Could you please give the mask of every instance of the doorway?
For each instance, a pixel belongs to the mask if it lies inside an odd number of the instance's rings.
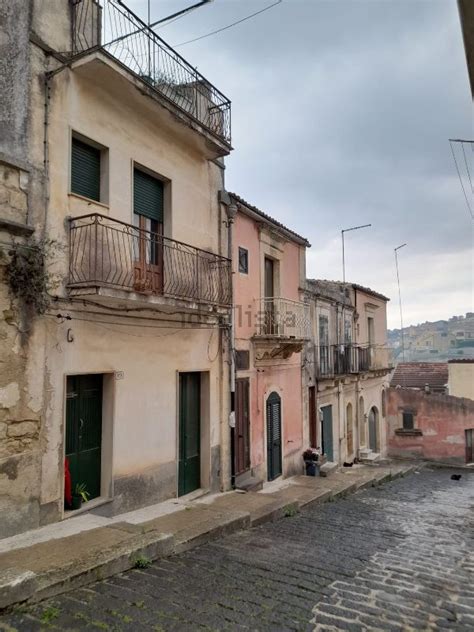
[[[353,454],[354,448],[353,418],[352,405],[351,403],[348,403],[346,409],[346,426],[347,458],[349,460]]]
[[[316,386],[310,386],[308,390],[309,422],[310,447],[317,448],[317,433],[316,410]]]
[[[332,405],[321,407],[321,416],[322,414],[321,424],[322,452],[331,463],[334,459],[333,444],[333,434],[332,411]]]
[[[374,452],[378,452],[378,411],[375,406],[370,409],[368,421],[369,441],[369,448]]]
[[[66,435],[65,456],[69,463],[69,468],[71,479],[71,489],[74,494],[77,485],[83,485],[91,500],[101,495],[101,471],[103,376],[102,374],[67,376],[66,397]]]
[[[466,457],[466,463],[470,463],[474,462],[474,429],[466,429],[465,432]]]
[[[235,473],[236,477],[250,469],[250,425],[249,402],[249,378],[240,378],[236,380],[236,425],[235,432],[236,436],[235,455]]]
[[[178,475],[178,497],[187,494],[201,487],[201,374],[197,372],[179,373],[179,452]]]
[[[282,474],[282,448],[281,425],[281,399],[277,392],[272,392],[267,399],[266,408],[267,445],[267,463],[268,481],[273,480]]]

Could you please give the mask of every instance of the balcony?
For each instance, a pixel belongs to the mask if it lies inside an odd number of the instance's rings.
[[[193,309],[202,306],[228,309],[231,304],[231,261],[221,256],[98,214],[89,214],[69,220],[69,274],[68,287],[71,294],[78,295],[94,294],[107,297],[123,297],[124,290],[127,298],[143,299],[145,303],[162,302],[163,298],[172,300],[179,305]]]
[[[305,343],[310,337],[310,307],[306,303],[278,297],[260,299],[256,300],[256,329],[253,339],[256,349],[256,360],[266,360],[278,358],[287,359],[293,354],[301,351]]]
[[[86,52],[101,51],[111,56],[169,105],[184,115],[199,131],[202,127],[223,146],[222,156],[231,149],[231,104],[229,99],[225,96],[139,18],[119,0],[73,0],[72,5],[72,59],[83,57]]]
[[[316,347],[316,373],[319,378],[332,378],[334,377],[380,370],[390,370],[392,366],[389,349],[385,346],[371,345],[361,345],[349,343],[348,344],[332,345],[321,345]]]

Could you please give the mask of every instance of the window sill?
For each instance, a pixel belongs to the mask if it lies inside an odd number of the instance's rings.
[[[101,202],[72,192],[68,192],[68,197],[70,197],[78,199],[86,202],[90,204],[93,204],[105,209],[109,209],[110,207],[108,203]]]
[[[423,433],[421,429],[406,429],[400,428],[395,430],[395,434],[399,436],[423,436]]]

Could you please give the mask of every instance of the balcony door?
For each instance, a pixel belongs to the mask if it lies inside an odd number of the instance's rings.
[[[265,307],[264,305],[265,313],[265,329],[264,333],[267,335],[274,335],[278,333],[277,328],[274,300],[275,290],[275,264],[273,259],[265,257],[264,262],[264,289]]]
[[[134,289],[139,292],[144,292],[158,294],[163,292],[163,182],[145,172],[135,168],[134,173],[134,224],[137,230],[133,237],[134,277]]]

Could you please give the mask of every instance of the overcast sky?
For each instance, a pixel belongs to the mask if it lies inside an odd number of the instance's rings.
[[[308,238],[312,245],[307,256],[308,277],[342,279],[340,229],[371,222],[373,227],[346,235],[346,278],[386,294],[392,299],[388,308],[389,327],[400,326],[393,247],[408,242],[399,254],[404,321],[405,325],[457,315],[473,310],[472,226],[449,147],[448,138],[472,138],[472,112],[464,50],[455,0],[287,0],[244,23],[211,37],[176,49],[193,65],[232,100],[233,151],[227,162],[226,178],[227,188]],[[174,46],[226,25],[271,4],[273,0],[216,0],[156,32]],[[152,21],[192,4],[195,0],[151,0]],[[147,0],[129,0],[128,5],[146,20]],[[474,173],[471,149],[466,156]]]

